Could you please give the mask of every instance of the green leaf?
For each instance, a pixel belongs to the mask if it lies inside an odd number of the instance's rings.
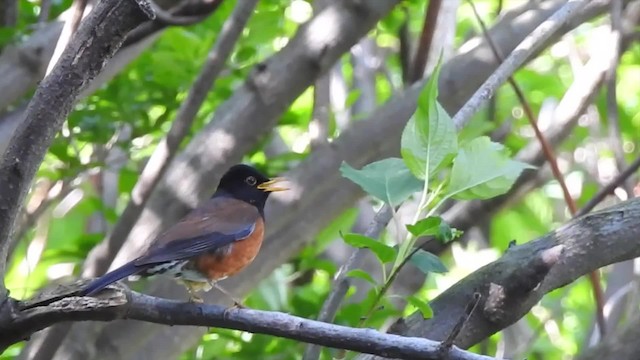
[[[473,199],[488,199],[503,194],[508,191],[524,169],[535,168],[527,164],[510,159],[503,145],[493,142],[487,137],[483,136],[475,139],[463,146],[459,151],[455,159],[446,196],[464,200]]]
[[[340,168],[342,175],[360,186],[367,193],[383,201],[388,203],[392,206],[396,206],[408,198],[414,193],[421,190],[423,185],[419,180],[415,178],[407,168],[402,160],[397,158],[389,158],[366,165],[360,170],[355,169],[343,162]]]
[[[423,301],[415,296],[411,294],[407,299],[409,303],[420,311],[424,319],[429,319],[433,317],[433,311],[428,302]]]
[[[351,91],[350,91],[346,99],[344,104],[345,108],[349,108],[360,98],[362,91],[361,89],[356,89]]]
[[[359,278],[364,280],[376,286],[378,285],[373,277],[368,273],[363,270],[359,269],[353,269],[346,274],[346,276],[355,278]]]
[[[406,225],[409,232],[416,237],[425,236],[433,236],[439,234],[441,224],[443,223],[441,217],[429,217],[419,221],[415,224],[411,225]]]
[[[360,170],[355,169],[343,162],[340,166],[340,171],[343,176],[357,184],[368,194],[377,198],[393,206],[397,205],[409,198],[412,194],[422,189],[422,182],[414,177],[401,159],[395,158],[388,158],[367,165]]]
[[[401,140],[401,155],[407,166],[416,177],[423,180],[432,178],[438,169],[450,163],[457,150],[457,135],[455,127],[451,118],[444,109],[437,101],[438,91],[438,80],[440,69],[440,64],[438,64],[420,95],[416,112],[409,121],[403,132]]]
[[[372,238],[359,234],[352,233],[348,233],[343,236],[344,241],[348,244],[355,247],[360,248],[369,248],[379,258],[382,263],[386,263],[391,261],[395,259],[396,254],[396,250],[392,247]]]
[[[421,270],[424,274],[431,273],[444,273],[448,271],[446,267],[437,256],[426,251],[421,249],[420,249],[415,253],[413,254],[409,261]]]

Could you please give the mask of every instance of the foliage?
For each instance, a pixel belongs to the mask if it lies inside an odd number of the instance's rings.
[[[513,155],[535,140],[512,89],[505,87],[496,92],[493,107],[477,115],[465,129],[456,129],[450,116],[437,100],[451,94],[438,94],[439,65],[435,67],[421,93],[416,111],[404,129],[395,156],[361,166],[342,164],[341,173],[364,190],[376,209],[385,203],[400,207],[386,232],[375,240],[354,230],[358,225],[359,208],[354,206],[338,214],[299,254],[268,277],[246,300],[247,306],[315,318],[331,288],[331,282],[342,262],[331,251],[341,240],[341,252],[352,247],[369,249],[378,261],[376,270],[354,269],[347,274],[355,281],[334,321],[340,324],[380,328],[396,317],[418,310],[426,317],[432,316],[428,302],[455,282],[505,251],[512,240],[522,243],[549,232],[567,220],[566,209],[557,183],[545,176],[535,188],[514,199],[480,228],[490,241],[465,234],[465,243],[453,242],[464,234],[445,222],[444,210],[461,201],[492,198],[508,191],[523,171],[540,171],[515,160]],[[5,280],[14,298],[28,298],[44,285],[77,277],[89,252],[110,231],[126,205],[143,166],[166,133],[225,20],[229,17],[235,2],[225,1],[212,17],[194,26],[168,28],[151,47],[105,85],[79,102],[55,140],[38,173],[32,196],[40,186],[51,194],[52,206],[27,230],[11,256]],[[220,107],[241,86],[256,64],[283,48],[311,10],[313,2],[295,1],[261,1],[200,111],[184,145],[203,128]],[[520,358],[564,359],[579,352],[587,337],[593,310],[588,285],[583,280],[548,295],[522,322],[538,332]],[[556,152],[578,204],[584,204],[606,179],[610,179],[616,162],[608,146],[606,97],[598,93],[593,106]],[[536,113],[564,95],[576,76],[567,57],[586,54],[594,44],[591,29],[602,26],[599,20],[591,23],[574,38],[561,41],[518,72],[515,77]],[[273,175],[294,167],[311,153],[310,125],[314,111],[314,89],[308,89],[284,112],[270,137],[261,141],[243,158]],[[381,105],[402,87],[399,30],[405,20],[414,39],[421,32],[426,1],[410,0],[393,10],[369,35],[385,55],[383,68],[372,76],[373,105]],[[291,340],[211,328],[195,347],[185,352],[180,359],[300,359],[306,345]],[[627,162],[639,151],[640,127],[637,81],[640,71],[640,47],[634,45],[621,56],[617,88],[621,135]],[[361,90],[353,53],[345,54],[333,71],[340,74],[343,88],[333,90],[328,132],[329,142],[367,117],[354,110],[368,92]],[[19,23],[13,28],[0,28],[0,50],[21,43],[34,31],[41,2],[20,1]],[[391,287],[400,267],[413,266],[426,275],[422,287],[401,302]],[[454,36],[456,49],[479,31],[469,5],[461,1]],[[425,236],[450,245],[449,249],[437,255],[417,249]],[[500,0],[475,1],[484,19],[493,19]],[[482,344],[491,354],[506,341],[500,332]],[[70,7],[71,0],[52,1],[51,20]],[[3,360],[16,358],[24,344],[17,344],[0,356]],[[323,350],[323,360],[338,354],[332,350]],[[63,188],[69,190],[65,196],[55,196]],[[408,217],[402,208],[416,209]],[[541,121],[541,128],[555,126]]]

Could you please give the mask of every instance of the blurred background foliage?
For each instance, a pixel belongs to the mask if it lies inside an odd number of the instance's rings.
[[[171,27],[145,52],[96,92],[78,103],[42,164],[32,194],[45,190],[52,203],[29,224],[11,257],[6,283],[13,297],[28,298],[44,285],[77,277],[88,252],[103,239],[124,208],[143,165],[170,126],[221,27],[232,11],[235,2],[227,1],[205,21],[189,27]],[[440,256],[450,272],[429,276],[415,296],[429,300],[459,279],[501,255],[514,238],[519,243],[535,239],[567,221],[569,215],[556,182],[547,176],[536,188],[509,204],[491,219]],[[314,319],[330,289],[331,280],[340,265],[324,256],[326,249],[354,224],[358,211],[355,207],[337,216],[299,255],[273,273],[245,300],[248,307],[281,311]],[[187,139],[201,129],[215,110],[241,85],[256,64],[281,49],[294,34],[299,25],[311,17],[313,2],[299,0],[260,1],[225,67],[200,110]],[[591,289],[585,278],[546,296],[517,326],[528,340],[519,353],[529,359],[567,359],[576,354],[589,340],[594,313]],[[577,204],[584,204],[615,172],[613,153],[607,142],[607,121],[604,92],[600,92],[567,141],[559,146],[556,154]],[[609,25],[607,18],[599,18],[578,28],[517,72],[515,77],[536,114],[549,102],[558,101],[574,81],[574,64],[583,62],[602,39],[597,34]],[[313,89],[308,89],[285,111],[274,134],[244,158],[272,175],[293,167],[309,153],[309,125],[313,109]],[[181,359],[300,359],[306,345],[291,340],[212,328],[197,346],[183,354]],[[383,70],[375,76],[376,104],[383,104],[402,85],[398,33],[405,20],[414,38],[420,33],[427,1],[406,0],[369,33],[384,58]],[[502,141],[514,154],[535,139],[513,90],[505,85],[497,94],[491,108],[480,112],[460,136],[474,137],[507,126]],[[621,57],[617,82],[620,133],[627,162],[639,154],[640,122],[638,87],[640,83],[640,47],[633,43]],[[361,94],[354,86],[352,55],[347,53],[335,68],[343,78],[345,93],[336,92],[332,108],[329,138],[335,138],[343,127],[336,121],[341,113],[348,113]],[[20,1],[18,25],[0,29],[0,47],[13,46],[29,36],[37,22],[40,1]],[[453,52],[480,31],[469,5],[462,0],[457,11]],[[372,291],[363,298],[345,305],[336,318],[336,323],[356,326],[373,295]],[[414,307],[398,308],[387,298],[380,310],[366,322],[369,327],[382,328],[396,315],[413,312]],[[483,19],[490,25],[499,16],[500,6],[510,7],[522,1],[474,0]],[[502,331],[470,350],[494,355],[506,341]],[[69,8],[72,0],[51,1],[51,20]],[[117,181],[107,190],[100,175],[108,171]],[[12,360],[24,345],[18,344],[0,356]],[[393,236],[387,234],[382,240],[392,244]],[[325,350],[323,357],[329,360],[334,352]],[[281,150],[270,151],[275,141]],[[540,123],[543,129],[554,124]]]

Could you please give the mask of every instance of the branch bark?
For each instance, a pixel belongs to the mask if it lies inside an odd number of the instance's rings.
[[[0,164],[0,240],[0,275],[4,274],[14,224],[33,178],[54,136],[61,126],[81,90],[101,71],[105,63],[116,51],[129,31],[153,14],[147,12],[142,7],[145,1],[122,0],[120,1],[104,1],[98,4],[90,16],[78,31],[77,35],[64,52],[59,62],[48,77],[42,81],[28,107],[25,114],[25,120],[12,140]],[[0,282],[0,298],[6,297],[6,290]]]
[[[488,102],[498,88],[522,65],[535,53],[541,48],[546,41],[566,23],[579,16],[580,12],[579,10],[588,4],[589,0],[569,0],[566,4],[541,24],[512,51],[486,81],[474,94],[470,100],[459,110],[453,118],[454,123],[459,128],[466,124],[479,109]]]
[[[45,306],[39,306],[21,311],[19,303],[14,304],[14,318],[9,326],[0,329],[0,349],[4,349],[9,345],[47,326],[63,321],[83,321],[87,320],[110,321],[117,319],[131,319],[167,325],[183,325],[224,328],[242,330],[254,333],[268,334],[330,347],[405,359],[441,359],[443,355],[452,360],[489,360],[493,358],[464,351],[455,347],[443,350],[438,342],[417,338],[408,338],[396,335],[382,333],[372,329],[360,329],[314,321],[282,313],[247,309],[226,308],[222,306],[201,304],[163,299],[133,292],[123,288],[111,288],[113,293],[106,298],[67,297]]]
[[[454,325],[455,318],[451,314],[462,314],[467,304],[478,290],[483,298],[479,306],[481,310],[474,313],[456,340],[456,345],[466,348],[516,321],[530,310],[546,293],[569,284],[578,278],[603,266],[640,256],[640,249],[634,242],[640,235],[640,227],[637,221],[640,216],[640,199],[633,199],[603,210],[580,217],[544,236],[528,243],[510,248],[502,258],[485,266],[454,285],[431,302],[435,317],[426,320],[419,314],[413,314],[406,320],[395,324],[389,332],[440,340],[446,338]],[[370,356],[363,356],[359,359],[375,359]]]
[[[462,280],[433,301],[434,319],[449,315],[448,321],[441,321],[439,335],[434,334],[438,341],[446,338],[458,319],[451,312],[461,306],[465,309],[478,292],[482,295],[476,311],[472,312],[465,327],[475,329],[458,334],[457,341],[461,347],[469,346],[484,335],[476,330],[486,328],[497,331],[527,312],[545,293],[569,283],[581,276],[602,266],[640,256],[640,248],[634,245],[640,233],[640,199],[635,199],[576,219],[548,234],[527,244],[510,248],[502,258],[484,267]],[[368,329],[356,329],[304,319],[279,313],[245,309],[230,309],[220,306],[188,303],[157,298],[124,290],[119,286],[112,287],[114,294],[105,298],[67,297],[47,305],[12,302],[12,320],[0,327],[0,338],[4,347],[40,329],[58,322],[91,320],[108,321],[125,318],[170,325],[188,325],[229,328],[274,335],[317,344],[388,357],[438,359],[443,357],[441,345],[430,340],[387,335]],[[461,351],[454,347],[447,355],[452,359],[488,359],[490,358]],[[77,287],[60,291],[73,294]],[[412,326],[411,319],[403,326]]]
[[[421,79],[424,74],[429,56],[429,52],[433,50],[432,45],[442,1],[440,0],[430,0],[427,8],[425,12],[425,17],[421,34],[418,44],[411,71],[412,75],[411,76],[410,82],[415,82]]]
[[[331,290],[324,302],[321,308],[318,316],[318,320],[324,322],[332,322],[352,282],[347,275],[350,271],[359,267],[369,250],[362,248],[355,248],[352,252],[349,258],[340,268],[336,274],[331,286]],[[386,203],[377,213],[372,222],[364,233],[364,235],[373,238],[377,238],[386,227],[393,215],[393,209]],[[321,347],[314,345],[307,347],[302,360],[315,360],[319,358]]]

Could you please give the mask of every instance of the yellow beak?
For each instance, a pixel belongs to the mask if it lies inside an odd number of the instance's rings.
[[[275,184],[280,182],[287,181],[287,179],[282,177],[278,177],[258,185],[257,188],[266,192],[272,192],[285,191],[290,189],[286,187],[273,186],[275,185]]]

